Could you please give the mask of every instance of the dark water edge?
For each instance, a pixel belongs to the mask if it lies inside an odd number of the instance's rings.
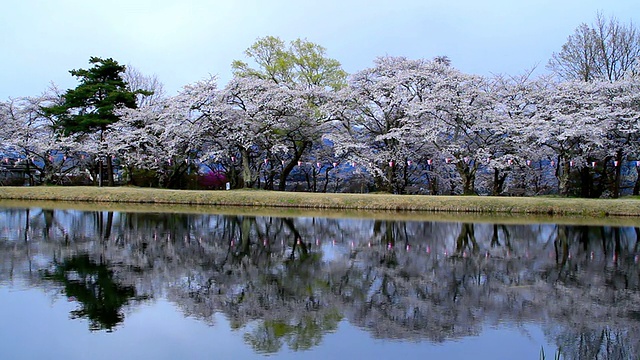
[[[548,223],[528,224],[313,217],[269,217],[265,216],[127,212],[31,208],[0,208],[0,318],[0,347],[13,358],[39,358],[38,354],[54,354],[53,358],[174,358],[180,354],[192,354],[184,358],[211,358],[214,353],[239,358],[309,358],[396,357],[399,353],[417,357],[456,358],[539,358],[542,347],[549,359],[558,348],[565,358],[637,359],[640,340],[640,273],[638,263],[638,227],[572,225]]]

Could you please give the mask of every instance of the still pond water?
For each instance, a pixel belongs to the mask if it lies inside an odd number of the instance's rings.
[[[0,359],[342,359],[387,359],[540,359],[542,348],[548,360],[560,352],[563,359],[637,359],[640,353],[640,278],[638,238],[640,228],[539,224],[527,225],[301,217],[294,218],[220,215],[93,211],[29,208],[0,208]]]

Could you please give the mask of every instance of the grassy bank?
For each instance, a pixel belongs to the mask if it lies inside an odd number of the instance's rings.
[[[326,209],[427,212],[504,214],[584,216],[595,217],[620,216],[640,216],[640,199],[600,199],[534,198],[462,196],[438,196],[371,194],[300,193],[247,190],[219,191],[197,191],[118,187],[114,188],[80,187],[0,187],[0,199],[15,200],[36,200],[108,203],[169,204],[260,208],[269,207],[300,209]]]

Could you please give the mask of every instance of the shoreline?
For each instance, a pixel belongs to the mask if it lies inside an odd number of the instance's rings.
[[[219,191],[195,190],[175,190],[127,187],[74,187],[41,186],[37,187],[0,187],[0,200],[100,203],[121,204],[209,206],[232,208],[243,208],[319,210],[406,212],[430,214],[464,214],[542,216],[573,216],[599,218],[614,217],[637,217],[640,224],[640,199],[634,198],[612,199],[596,199],[537,197],[446,196],[370,194],[314,193],[283,192],[259,190],[241,190]]]

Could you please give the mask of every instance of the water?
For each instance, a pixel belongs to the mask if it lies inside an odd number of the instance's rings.
[[[640,277],[638,239],[639,228],[537,224],[528,225],[302,217],[293,218],[219,215],[92,211],[30,208],[0,208],[0,346],[3,358],[20,359],[159,359],[262,358],[347,359],[356,358],[539,359],[541,348],[549,360],[559,351],[565,359],[637,359],[640,353]]]

